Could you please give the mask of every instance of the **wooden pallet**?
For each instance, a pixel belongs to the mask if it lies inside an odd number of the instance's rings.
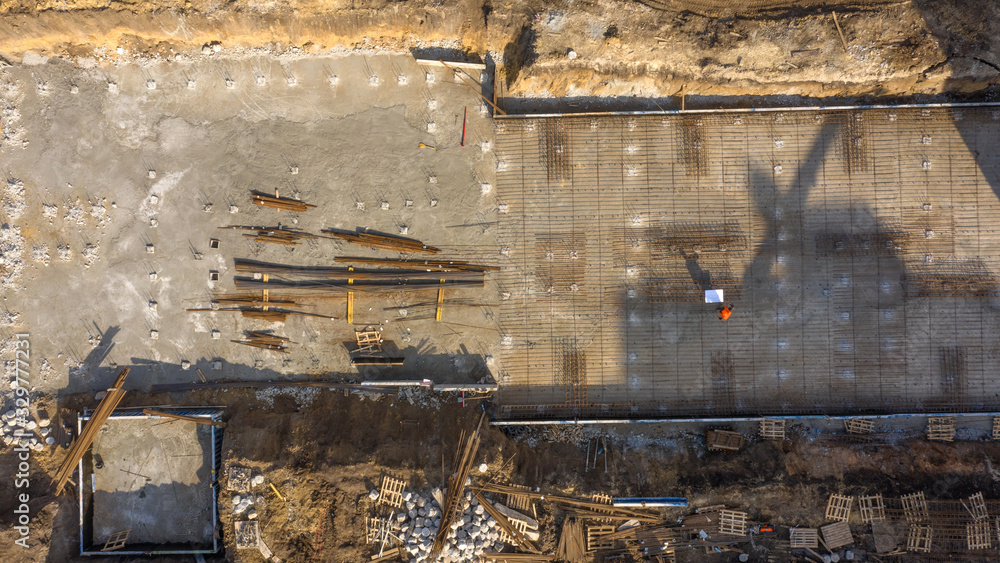
[[[377,506],[384,505],[393,508],[402,508],[403,504],[403,497],[402,493],[406,483],[402,479],[397,479],[388,475],[382,475],[381,484],[377,501]]]
[[[988,520],[977,520],[966,525],[967,541],[968,549],[972,550],[991,549],[991,532]]]
[[[927,429],[927,439],[934,441],[950,442],[954,441],[955,435],[955,417],[929,417]]]
[[[825,546],[829,550],[834,550],[840,547],[851,545],[854,543],[849,524],[845,521],[841,521],[834,523],[825,525],[820,528]]]
[[[818,547],[819,536],[816,528],[792,528],[790,531],[790,540],[791,548],[796,549],[814,549]]]
[[[914,525],[910,527],[907,539],[907,550],[910,551],[926,553],[931,551],[933,540],[933,530],[931,526],[925,525]]]
[[[985,520],[989,517],[987,510],[983,494],[980,492],[969,497],[968,502],[963,501],[963,505],[969,512],[973,519],[974,520]]]
[[[511,526],[519,532],[523,536],[528,530],[527,522],[523,520],[514,518],[508,520]],[[515,544],[515,540],[506,531],[501,528],[497,528],[499,531],[499,538],[501,542],[509,544]]]
[[[830,496],[826,510],[826,519],[839,521],[848,522],[851,513],[851,509],[853,502],[853,497],[842,496],[834,494]]]
[[[764,419],[760,421],[760,437],[767,439],[785,440],[785,419]]]
[[[608,549],[614,547],[614,540],[603,539],[603,537],[616,531],[615,525],[605,524],[596,524],[594,525],[587,525],[586,530],[587,551],[592,552],[601,549]]]
[[[927,521],[929,518],[928,507],[923,492],[917,492],[910,495],[906,495],[900,498],[904,513],[905,520],[910,523],[918,523]]]
[[[859,497],[859,504],[860,512],[863,523],[867,524],[876,521],[881,521],[885,520],[885,505],[881,494],[870,496],[863,496]]]
[[[860,435],[873,433],[875,424],[874,421],[867,419],[845,419],[845,425],[846,431],[850,434]]]
[[[1000,440],[1000,416],[995,416],[997,417],[993,417],[992,434],[992,440]]]
[[[706,444],[709,451],[725,451],[734,452],[739,451],[746,441],[741,434],[735,431],[710,429],[706,431]]]
[[[719,514],[719,533],[737,536],[741,537],[746,535],[747,531],[747,520],[748,514],[744,512],[728,510],[722,509]]]
[[[508,493],[506,496],[506,506],[511,509],[519,512],[528,513],[531,507],[531,500],[530,496],[526,494]],[[526,492],[530,492],[530,488],[522,485],[510,485],[510,487],[523,490]]]

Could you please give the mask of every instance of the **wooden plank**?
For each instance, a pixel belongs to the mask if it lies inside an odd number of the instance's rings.
[[[850,530],[849,524],[845,521],[841,521],[823,526],[820,529],[824,543],[828,550],[834,550],[841,547],[853,544],[854,540]]]

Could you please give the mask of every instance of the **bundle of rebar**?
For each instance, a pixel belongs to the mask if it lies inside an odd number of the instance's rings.
[[[301,201],[253,192],[251,195],[252,200],[255,205],[273,208],[281,210],[285,210],[299,212],[304,212],[311,208],[315,208],[316,206]]]
[[[230,225],[218,228],[222,229],[254,231],[256,234],[246,233],[242,236],[250,238],[257,242],[261,242],[288,245],[298,245],[300,239],[330,239],[333,237],[327,237],[306,232],[299,229],[291,228],[280,225],[275,227],[261,226]]]
[[[618,507],[588,499],[583,499],[523,490],[512,486],[495,483],[486,483],[481,485],[474,486],[475,490],[504,494],[515,494],[527,496],[531,498],[550,501],[569,511],[574,511],[582,515],[604,518],[617,519],[632,519],[642,522],[661,522],[662,518],[657,511],[644,511]]]
[[[250,306],[273,305],[284,305],[293,306],[298,304],[295,300],[282,297],[278,297],[270,296],[265,300],[262,295],[251,293],[238,293],[236,294],[212,294],[212,301],[221,304],[234,304]]]
[[[447,488],[438,529],[430,551],[430,558],[435,559],[441,552],[451,530],[451,523],[461,510],[462,495],[480,443],[480,429],[485,417],[485,411],[481,416],[475,430],[467,438],[463,430],[459,448],[456,453],[456,470],[448,479]]]
[[[98,433],[124,396],[126,392],[122,387],[130,369],[127,367],[122,369],[114,383],[87,422],[84,426],[78,438],[74,441],[62,463],[56,473],[54,480],[56,484],[55,494],[58,496],[63,490],[80,461],[92,444]]]
[[[232,340],[232,342],[271,351],[282,353],[286,353],[288,350],[287,344],[291,341],[286,337],[275,335],[267,332],[253,331],[245,331],[246,338],[243,340]]]
[[[302,284],[286,278],[305,278],[309,280],[328,280],[361,285],[365,282],[394,282],[401,283],[420,280],[433,283],[462,281],[467,282],[483,282],[485,272],[473,269],[427,272],[410,269],[368,269],[360,270],[348,267],[296,266],[263,262],[236,258],[234,262],[235,272],[242,273],[268,275],[267,281],[260,280],[260,283]],[[271,274],[284,274],[286,279],[271,278]],[[237,286],[240,282],[257,281],[237,278]]]
[[[485,552],[480,554],[481,558],[487,561],[492,561],[496,563],[547,563],[555,561],[554,555],[548,555],[528,553],[513,553]]]
[[[385,266],[403,269],[412,269],[430,271],[499,271],[499,266],[472,264],[465,261],[451,260],[413,260],[358,257],[335,257],[334,262]]]
[[[398,387],[389,385],[383,386],[366,385],[317,381],[278,381],[274,382],[264,381],[211,381],[205,382],[162,384],[154,384],[151,389],[152,393],[192,391],[212,389],[251,388],[283,388],[310,387],[361,392],[377,394],[394,394],[398,392]]]
[[[365,231],[353,232],[348,232],[331,229],[324,229],[323,232],[328,233],[333,237],[350,243],[372,248],[393,251],[412,253],[421,253],[436,254],[440,252],[439,248],[427,245],[418,240],[384,234],[370,233]]]
[[[323,318],[336,321],[337,317],[287,309],[279,309],[271,307],[265,305],[260,307],[239,307],[217,308],[190,308],[185,310],[188,312],[240,312],[244,318],[249,318],[274,322],[285,322],[288,315],[296,315]]]

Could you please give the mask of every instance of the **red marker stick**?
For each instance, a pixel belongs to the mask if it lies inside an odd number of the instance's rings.
[[[464,147],[465,145],[466,128],[467,120],[467,106],[465,109],[463,120],[463,128],[461,146]]]

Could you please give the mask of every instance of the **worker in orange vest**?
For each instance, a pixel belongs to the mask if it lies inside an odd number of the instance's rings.
[[[718,314],[720,320],[725,321],[729,319],[732,313],[733,305],[729,304],[730,305],[725,305],[719,309]]]

